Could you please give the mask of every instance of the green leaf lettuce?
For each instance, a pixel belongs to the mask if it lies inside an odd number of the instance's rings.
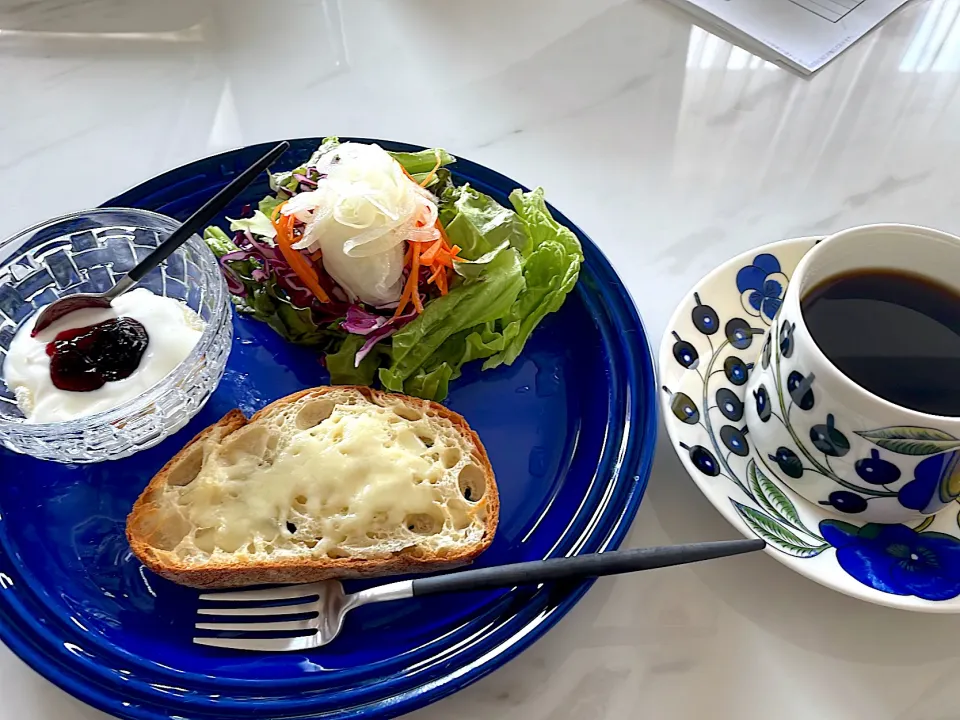
[[[530,241],[530,249],[523,263],[524,288],[513,305],[500,322],[505,341],[504,349],[487,360],[483,367],[489,369],[504,364],[513,364],[533,331],[546,315],[559,309],[576,283],[583,258],[582,248],[574,233],[554,220],[546,206],[542,188],[526,193],[516,190],[509,196]]]
[[[477,279],[454,288],[445,296],[437,298],[428,303],[421,315],[391,337],[392,357],[390,365],[380,370],[380,381],[389,389],[398,391],[406,387],[404,383],[421,369],[428,373],[440,365],[433,356],[447,340],[461,332],[497,320],[509,311],[523,288],[524,283],[519,253],[512,248],[508,248],[494,259]],[[455,341],[443,353],[453,359],[468,335],[463,340]]]

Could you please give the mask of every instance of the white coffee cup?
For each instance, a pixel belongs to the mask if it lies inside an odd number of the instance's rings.
[[[910,522],[935,513],[960,496],[960,417],[932,415],[898,405],[863,388],[842,372],[823,352],[809,332],[800,304],[809,291],[831,277],[874,269],[900,271],[927,277],[960,294],[960,238],[940,231],[907,225],[885,224],[853,228],[825,238],[804,256],[790,281],[780,309],[766,337],[747,386],[745,401],[749,437],[766,469],[807,500],[861,520],[880,523]],[[890,337],[891,353],[896,354],[897,337]],[[857,328],[850,327],[851,338],[855,341]]]

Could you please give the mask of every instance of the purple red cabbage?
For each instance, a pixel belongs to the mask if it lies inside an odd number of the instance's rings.
[[[380,315],[354,304],[347,309],[345,320],[340,324],[343,329],[350,333],[363,336],[367,339],[356,354],[354,360],[354,366],[358,368],[362,361],[371,351],[377,343],[388,338],[417,317],[417,310],[412,304],[401,316],[391,317]]]
[[[342,317],[346,310],[346,304],[341,302],[319,303],[311,291],[303,283],[286,261],[278,247],[256,239],[250,231],[244,230],[236,233],[232,241],[240,249],[220,257],[221,266],[226,270],[225,274],[230,292],[241,297],[246,297],[247,293],[228,263],[240,261],[254,261],[256,265],[251,272],[251,279],[256,282],[265,282],[272,277],[294,305],[306,308],[313,308],[329,318]]]
[[[247,292],[244,285],[229,268],[224,261],[225,257],[221,259],[221,266],[225,270],[223,274],[230,294],[236,296],[247,299]],[[247,259],[244,257],[235,259],[239,260]],[[230,253],[233,255],[238,253]]]
[[[353,334],[366,336],[388,323],[389,318],[369,311],[356,304],[352,304],[347,310],[345,318],[340,324],[343,329],[349,333]]]
[[[295,173],[291,176],[295,179],[302,185],[306,185],[309,187],[316,188],[319,184],[315,181],[306,176],[298,173]]]

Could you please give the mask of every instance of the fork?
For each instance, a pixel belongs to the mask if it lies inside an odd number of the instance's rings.
[[[197,622],[196,630],[250,633],[299,633],[293,637],[194,637],[193,643],[220,648],[266,652],[304,651],[326,645],[338,637],[348,611],[367,604],[437,594],[534,585],[551,581],[585,579],[690,563],[762,550],[766,544],[761,538],[616,551],[503,565],[395,582],[370,588],[353,594],[346,594],[341,583],[335,580],[273,588],[200,594],[200,601],[231,604],[239,602],[260,603],[288,602],[282,605],[238,607],[199,607],[199,615],[255,619],[247,622]],[[309,619],[285,620],[284,616],[311,614]]]

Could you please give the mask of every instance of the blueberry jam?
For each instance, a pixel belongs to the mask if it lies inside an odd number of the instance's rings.
[[[58,334],[53,341],[47,344],[46,351],[51,358],[50,374],[53,384],[59,389],[80,392],[92,391],[101,388],[106,382],[121,380],[130,376],[138,367],[149,342],[149,337],[143,325],[135,319],[122,317],[84,327],[67,330]]]

